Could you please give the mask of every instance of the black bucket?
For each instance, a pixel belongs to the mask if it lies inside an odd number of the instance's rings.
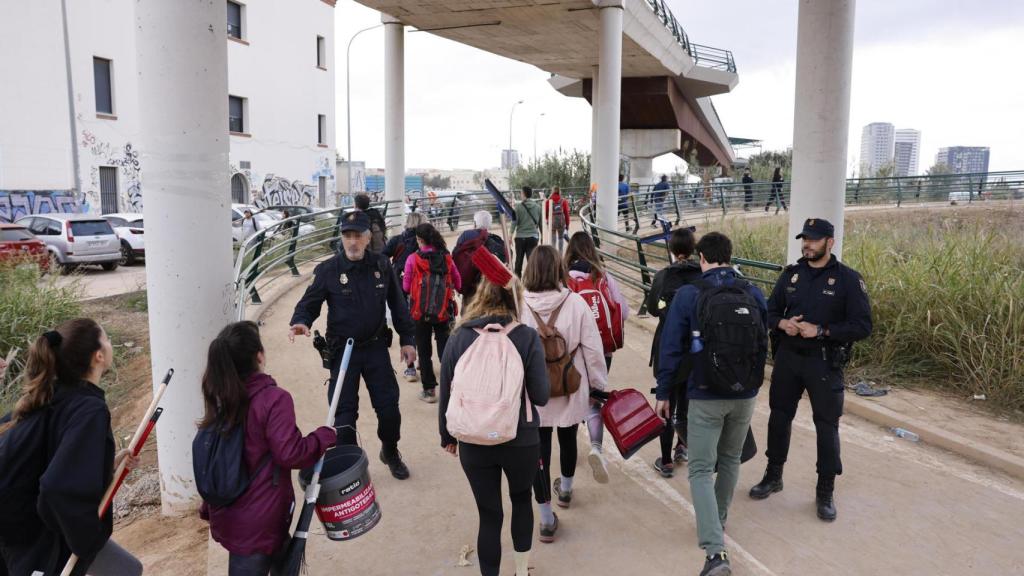
[[[369,531],[381,520],[381,510],[368,472],[368,459],[365,452],[357,445],[339,445],[327,452],[320,479],[321,488],[316,505],[316,513],[325,528],[329,539],[339,541],[351,540]],[[304,490],[312,477],[312,467],[301,471],[299,479]]]

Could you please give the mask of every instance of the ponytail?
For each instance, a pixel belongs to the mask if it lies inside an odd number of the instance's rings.
[[[438,251],[447,251],[446,243],[443,237],[437,229],[432,225],[427,222],[416,227],[415,232],[416,237],[423,240],[426,244]]]
[[[205,407],[205,415],[198,425],[201,429],[217,424],[228,430],[235,426],[244,424],[249,404],[246,380],[250,375],[258,370],[257,354],[263,350],[257,324],[250,321],[231,323],[222,330],[209,346],[207,367],[202,380],[202,389]]]

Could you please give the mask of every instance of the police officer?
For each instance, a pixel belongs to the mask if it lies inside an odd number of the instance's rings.
[[[843,264],[832,254],[834,229],[832,224],[822,219],[807,219],[797,239],[802,239],[802,259],[785,269],[776,284],[768,302],[768,319],[775,355],[770,392],[770,413],[767,450],[768,466],[762,481],[750,489],[750,497],[761,500],[783,489],[782,474],[789,448],[792,421],[804,390],[808,392],[817,436],[817,516],[825,522],[837,518],[833,495],[835,476],[842,473],[838,429],[844,398],[843,367],[848,359],[852,343],[868,337],[872,329],[871,311],[865,283],[858,272]]]
[[[340,367],[344,342],[349,338],[355,339],[355,346],[343,383],[335,424],[339,432],[339,444],[356,444],[355,426],[358,416],[358,383],[361,376],[368,387],[372,405],[378,416],[378,435],[383,445],[379,456],[396,479],[406,479],[410,474],[397,448],[400,435],[399,389],[388,350],[392,333],[386,322],[385,307],[390,308],[392,321],[399,334],[402,358],[407,365],[415,362],[414,329],[404,295],[387,258],[367,249],[371,240],[370,221],[365,212],[357,211],[345,215],[341,228],[343,249],[330,259],[318,265],[314,271],[314,280],[296,306],[291,322],[290,341],[299,335],[310,336],[310,327],[320,314],[324,301],[328,306],[327,331],[328,344],[335,352],[331,365],[331,375],[328,399],[332,395]]]

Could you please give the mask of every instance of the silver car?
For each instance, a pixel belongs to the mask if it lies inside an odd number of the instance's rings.
[[[101,217],[82,214],[41,214],[20,218],[17,223],[29,229],[37,238],[45,243],[55,263],[70,268],[79,265],[99,265],[109,271],[116,269],[121,259],[120,242],[109,222]]]

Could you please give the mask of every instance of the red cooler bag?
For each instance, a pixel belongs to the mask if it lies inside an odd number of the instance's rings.
[[[624,459],[628,459],[647,443],[659,437],[665,426],[664,420],[658,417],[645,395],[634,389],[610,391],[608,399],[604,404],[601,411],[603,423],[611,434],[620,453]]]

